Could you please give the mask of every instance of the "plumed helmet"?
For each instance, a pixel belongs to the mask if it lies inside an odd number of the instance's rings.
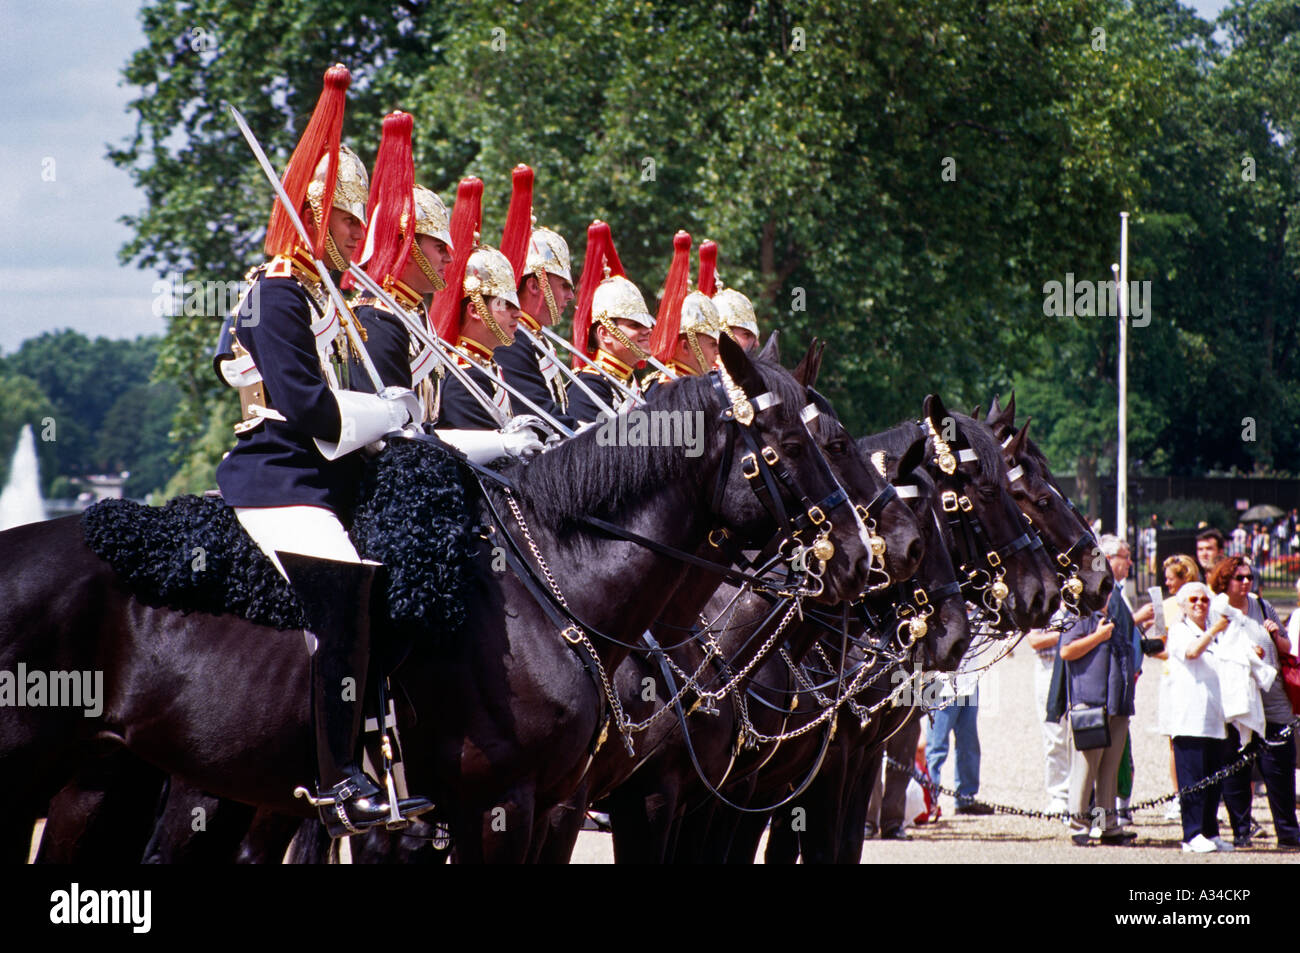
[[[702,335],[718,339],[725,329],[713,300],[700,291],[694,291],[687,294],[682,301],[679,333]]]
[[[759,332],[754,309],[750,300],[744,295],[733,289],[724,287],[717,291],[712,299],[724,328],[744,328],[759,338]]]
[[[527,273],[535,273],[539,270],[556,275],[572,283],[570,252],[566,242],[558,233],[546,228],[532,228],[525,267]]]
[[[369,176],[359,157],[345,145],[339,148],[332,207],[350,213],[365,225],[367,219],[366,212],[369,188]],[[319,213],[322,203],[330,156],[323,156],[318,163],[307,191],[307,199]]]
[[[309,197],[309,185],[318,177],[316,209],[318,220],[312,242],[312,254],[319,259],[325,252],[328,233],[328,216],[320,214],[319,202],[326,192],[334,194],[343,152],[340,139],[347,92],[352,77],[343,65],[335,65],[325,72],[323,89],[308,123],[291,156],[282,181],[283,189],[296,212]],[[286,209],[278,201],[273,205],[264,246],[267,256],[290,254],[301,241]],[[366,197],[360,199],[361,212],[358,217],[364,219]],[[365,172],[361,168],[361,181],[365,183]]]
[[[625,319],[648,328],[654,328],[655,320],[648,310],[644,298],[633,282],[622,276],[613,275],[602,280],[595,289],[592,302],[592,313],[595,321]]]
[[[416,185],[414,189],[414,200],[416,216],[415,234],[431,236],[444,242],[450,250],[455,250],[450,232],[450,215],[445,205],[439,196],[429,189]]]
[[[507,258],[497,249],[481,244],[471,253],[465,267],[463,290],[464,294],[472,297],[476,294],[485,298],[494,296],[503,298],[515,306],[519,307],[514,274]]]

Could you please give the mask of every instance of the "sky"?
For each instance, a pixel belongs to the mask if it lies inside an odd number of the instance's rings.
[[[0,353],[12,353],[25,338],[68,326],[90,336],[127,337],[164,332],[164,320],[153,315],[155,273],[118,263],[117,252],[130,236],[118,217],[140,211],[145,203],[126,172],[116,169],[105,157],[108,145],[120,143],[135,131],[128,105],[136,90],[121,83],[120,70],[132,52],[145,43],[137,16],[140,0],[3,0],[0,4],[0,144],[0,168],[6,171],[0,191]],[[1213,18],[1226,6],[1226,0],[1192,0],[1191,4],[1202,17]]]

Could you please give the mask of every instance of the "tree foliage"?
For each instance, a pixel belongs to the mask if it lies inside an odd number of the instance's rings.
[[[344,138],[369,162],[383,112],[399,106],[415,114],[417,179],[451,198],[457,178],[473,172],[486,181],[484,241],[496,241],[505,214],[511,166],[523,160],[537,169],[537,219],[566,235],[577,263],[592,218],[609,220],[628,273],[653,300],[665,275],[676,228],[719,241],[721,278],[754,299],[763,326],[782,328],[797,346],[816,334],[830,340],[822,380],[853,429],[884,426],[915,412],[924,393],[938,389],[954,406],[978,402],[1017,383],[1058,468],[1102,469],[1114,446],[1115,321],[1045,317],[1042,286],[1069,273],[1094,281],[1110,279],[1120,209],[1133,210],[1131,278],[1153,280],[1152,324],[1131,333],[1132,457],[1152,469],[1187,470],[1216,465],[1297,467],[1295,227],[1296,9],[1288,0],[1239,0],[1220,18],[1224,36],[1172,0],[908,0],[673,4],[630,0],[546,0],[515,4],[262,0],[233,7],[215,0],[158,0],[141,13],[150,45],[134,54],[124,74],[140,87],[138,135],[112,155],[138,179],[149,202],[122,257],[162,271],[183,267],[188,277],[230,279],[256,260],[269,202],[267,188],[221,104],[238,103],[275,162],[283,164],[317,96],[324,67],[340,60],[355,73]],[[236,408],[205,367],[220,315],[172,318],[157,372],[180,390],[174,434],[191,479],[206,479]],[[1253,444],[1239,439],[1244,408],[1254,408],[1261,434]],[[1244,154],[1256,159],[1256,179],[1241,179]]]

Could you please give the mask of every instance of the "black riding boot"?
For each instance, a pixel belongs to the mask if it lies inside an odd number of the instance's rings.
[[[320,816],[332,838],[359,833],[389,821],[390,809],[386,794],[357,767],[356,752],[363,715],[363,706],[369,660],[371,587],[376,566],[336,561],[290,553],[276,553],[303,607],[308,631],[316,637],[317,647],[311,658],[311,704],[318,759],[318,794]],[[405,819],[429,811],[434,805],[423,797],[400,800],[398,810]]]

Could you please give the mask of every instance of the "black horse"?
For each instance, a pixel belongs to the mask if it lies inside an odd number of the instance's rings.
[[[1005,471],[998,445],[986,427],[963,415],[949,413],[937,396],[926,398],[924,422],[904,424],[869,439],[868,449],[899,457],[919,435],[926,440],[927,471],[937,486],[941,517],[953,535],[953,562],[957,564],[965,598],[989,606],[999,630],[1046,623],[1059,601],[1055,572],[1041,546],[1026,534],[1024,521],[1004,489]],[[819,859],[860,854],[861,824],[854,834],[851,816],[866,810],[857,794],[864,741],[874,741],[878,718],[856,726],[847,712],[830,744],[806,733],[764,753],[761,770],[738,779],[733,801],[754,805],[778,803],[807,773],[809,764],[825,749],[825,763],[802,801],[781,807],[783,819],[812,817],[820,827],[812,834],[820,840]],[[745,815],[723,808],[712,808],[682,836],[690,845],[706,844],[698,858],[746,863],[753,859],[766,819],[763,815]],[[854,670],[850,659],[841,659],[834,639],[826,639],[824,664],[804,675],[812,683],[834,682],[838,669]],[[786,722],[785,733],[799,729],[818,709],[818,692],[803,691]],[[869,707],[881,703],[893,686],[878,677],[855,703]],[[857,838],[858,852],[839,840]],[[834,688],[822,687],[821,697],[834,696]]]
[[[1114,584],[1110,568],[1087,521],[1063,492],[1051,473],[1047,458],[1028,435],[1029,420],[1020,429],[1015,426],[1015,398],[1013,394],[1003,408],[995,396],[985,421],[1002,445],[1009,474],[1009,489],[1018,506],[1030,521],[1057,563],[1064,598],[1075,605],[1082,615],[1105,607]]]
[[[672,557],[592,528],[583,520],[593,514],[676,549],[692,552],[717,528],[760,547],[779,529],[777,514],[803,514],[803,504],[834,497],[835,486],[798,414],[803,392],[786,372],[723,341],[721,359],[736,386],[728,393],[715,378],[686,379],[659,389],[647,409],[702,414],[708,423],[702,454],[690,458],[678,447],[601,447],[591,432],[505,474],[514,482],[518,517],[499,523],[478,553],[466,638],[449,653],[435,654],[417,643],[397,675],[412,788],[433,793],[464,861],[528,860],[539,820],[578,786],[602,725],[602,691],[523,580],[491,570],[492,545],[513,546],[544,568],[561,568],[559,589],[576,624],[567,633],[589,632],[600,668],[614,670],[631,644],[668,603],[688,572]],[[306,657],[299,632],[270,629],[235,617],[177,611],[139,598],[86,546],[76,520],[58,520],[1,533],[0,669],[104,672],[104,710],[92,719],[76,709],[7,707],[0,711],[0,763],[9,782],[1,796],[0,856],[23,859],[33,820],[100,744],[115,745],[209,792],[285,814],[311,815],[291,793],[312,780]],[[865,589],[871,557],[851,520],[841,520],[825,540],[834,548],[822,576],[823,600],[850,598]],[[762,499],[752,483],[768,455],[782,461],[784,473]],[[483,499],[501,512],[510,507],[506,490],[488,485]],[[628,575],[659,580],[659,585],[626,592]],[[758,408],[748,426],[734,420],[741,404]],[[767,452],[747,454],[735,441],[744,438]]]
[[[708,716],[701,714],[700,699],[673,671],[699,673],[698,688],[719,693],[726,684],[741,692],[748,683],[744,673],[762,665],[778,643],[769,637],[785,614],[795,615],[788,601],[740,593],[717,575],[702,571],[679,592],[679,598],[652,627],[653,651],[631,654],[618,669],[615,682],[626,708],[635,717],[653,722],[635,756],[608,747],[597,755],[580,791],[553,812],[551,834],[543,860],[565,862],[571,854],[589,802],[606,796],[644,766],[658,788],[656,805],[648,822],[659,833],[629,834],[628,823],[616,828],[615,852],[626,854],[629,836],[640,859],[661,859],[670,825],[675,804],[674,782],[694,772],[682,741],[683,719],[700,727],[695,736],[696,754],[708,764],[725,763],[726,751],[734,737],[732,711],[726,703]],[[911,578],[923,553],[915,516],[895,497],[885,477],[868,464],[823,397],[809,389],[809,429],[843,485],[866,487],[871,499],[863,509],[868,519],[885,533],[884,569],[887,579],[899,582]],[[695,608],[700,599],[709,599],[719,587],[738,598],[719,628],[701,632]],[[730,539],[709,540],[696,555],[727,566],[741,555]],[[815,376],[815,343],[794,373],[801,382]],[[717,653],[706,660],[706,637]],[[668,705],[680,693],[680,703]],[[644,846],[651,839],[657,846]]]

